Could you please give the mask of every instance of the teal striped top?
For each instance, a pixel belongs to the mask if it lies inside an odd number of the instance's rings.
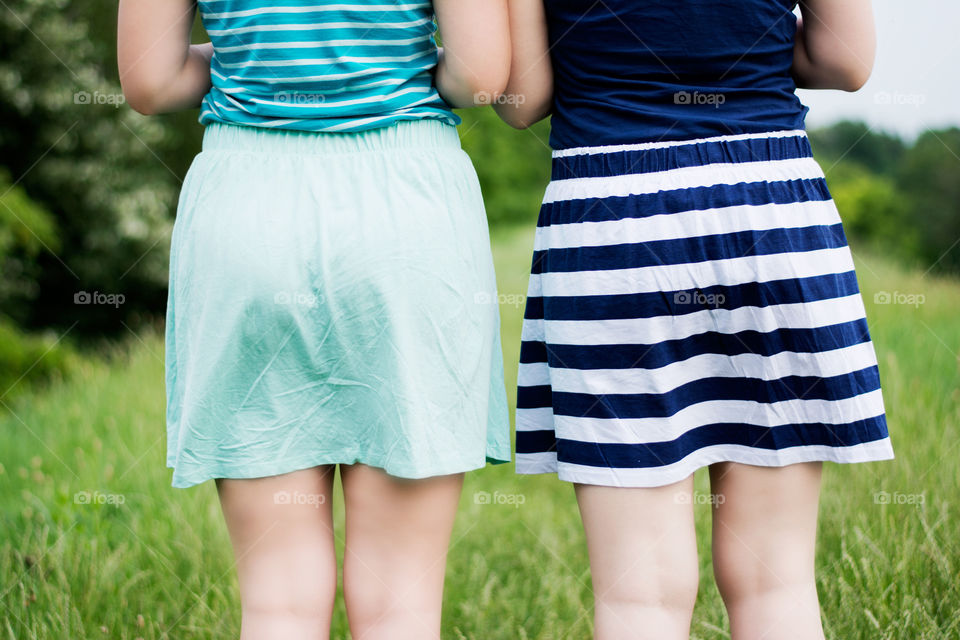
[[[212,87],[202,101],[199,121],[319,131],[356,131],[386,126],[401,120],[436,118],[458,125],[460,121],[436,90],[432,75],[438,59],[432,1],[364,0],[333,2],[325,0],[198,0],[201,19],[214,47],[211,69]]]

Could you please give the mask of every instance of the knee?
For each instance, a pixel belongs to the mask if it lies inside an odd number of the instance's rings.
[[[676,565],[658,570],[650,571],[641,567],[634,570],[636,574],[634,579],[622,579],[611,585],[595,587],[595,599],[598,607],[618,609],[649,610],[658,610],[666,614],[686,617],[692,613],[697,595],[699,583],[699,570],[696,562],[692,562],[687,566]]]
[[[738,561],[714,562],[714,572],[718,589],[723,600],[731,608],[744,604],[783,599],[800,600],[810,597],[816,598],[816,587],[813,569],[800,562],[792,563],[788,557],[771,558],[766,562],[762,558],[742,559]]]

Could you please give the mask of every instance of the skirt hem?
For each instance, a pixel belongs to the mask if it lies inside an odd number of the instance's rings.
[[[766,454],[755,449],[739,450],[729,445],[720,445],[717,450],[701,449],[669,467],[630,468],[593,467],[557,462],[555,452],[542,452],[534,454],[519,454],[516,466],[516,474],[523,475],[556,474],[560,480],[567,482],[604,486],[639,488],[661,487],[679,482],[703,467],[722,462],[730,462],[765,467],[781,467],[804,462],[830,462],[846,464],[881,461],[895,459],[891,442],[889,437],[883,439],[842,448],[813,446],[773,450]],[[534,455],[539,459],[524,461],[520,456]]]

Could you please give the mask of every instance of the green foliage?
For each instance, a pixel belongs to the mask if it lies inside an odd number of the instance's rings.
[[[70,375],[75,370],[77,356],[70,343],[60,339],[51,330],[38,334],[28,334],[23,332],[7,319],[0,315],[0,403],[0,414],[6,413],[4,405],[21,393],[51,380],[59,380]]]
[[[829,186],[842,216],[847,233],[904,262],[942,272],[960,273],[960,133],[960,129],[926,132],[910,146],[893,136],[872,131],[865,124],[845,122],[810,133],[811,140],[818,159],[825,169]]]
[[[827,170],[843,164],[856,164],[865,168],[874,173],[886,176],[894,174],[906,149],[904,142],[898,137],[882,132],[874,131],[864,123],[844,121],[827,127],[811,131],[810,135],[811,143],[818,158]]]
[[[28,303],[37,296],[39,288],[37,281],[39,270],[36,261],[42,250],[57,251],[60,245],[55,220],[44,208],[31,200],[20,186],[12,185],[7,171],[0,166],[0,273],[4,274],[0,282],[0,308],[8,315],[22,322],[28,314]]]
[[[918,230],[922,240],[918,255],[923,264],[945,271],[960,273],[960,190],[960,129],[954,128],[943,131],[929,131],[923,134],[907,152],[897,174],[898,185],[907,202],[906,215],[901,226],[903,230],[910,228]]]
[[[517,131],[502,123],[491,108],[475,108],[458,112],[464,122],[459,127],[462,146],[474,162],[483,191],[488,218],[492,225],[535,224],[544,190],[549,181],[551,152],[548,144],[549,124],[544,121],[527,130]]]
[[[39,271],[37,297],[25,322],[30,326],[67,326],[80,319],[77,331],[123,329],[120,323],[137,309],[162,309],[167,271],[166,248],[180,179],[165,160],[166,149],[183,144],[178,134],[162,119],[146,119],[125,106],[117,79],[112,33],[109,40],[92,36],[88,27],[90,6],[63,0],[21,0],[0,14],[0,118],[0,157],[28,196],[56,217],[61,244],[52,253],[42,252],[35,257]],[[125,294],[128,304],[118,311],[74,306],[73,294],[81,289]]]

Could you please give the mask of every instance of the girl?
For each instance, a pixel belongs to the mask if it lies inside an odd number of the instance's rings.
[[[595,631],[597,639],[687,638],[699,579],[691,494],[694,470],[709,466],[713,504],[714,569],[735,639],[823,638],[813,568],[821,461],[859,462],[892,458],[877,368],[846,237],[803,128],[806,109],[795,96],[795,86],[856,90],[867,80],[875,52],[870,0],[805,0],[799,22],[789,0],[608,0],[602,3],[556,0],[511,0],[513,66],[506,93],[524,98],[498,101],[498,113],[513,126],[524,127],[552,113],[553,170],[538,223],[523,333],[517,409],[517,472],[554,473],[574,484],[586,534],[595,595]]]
[[[483,204],[474,168],[460,148],[451,107],[473,106],[475,94],[502,92],[510,68],[507,11],[504,0],[435,0],[278,3],[267,0],[198,0],[200,14],[211,43],[190,45],[195,6],[191,0],[120,0],[119,63],[124,93],[137,112],[152,114],[199,107],[205,138],[183,184],[172,239],[166,334],[167,458],[176,488],[214,479],[235,553],[242,603],[242,640],[327,638],[337,581],[330,497],[336,465],[340,466],[346,513],[344,595],[352,636],[358,640],[439,638],[445,558],[464,471],[509,460],[509,432],[498,330],[495,283]],[[434,42],[434,14],[447,46],[441,55]]]

